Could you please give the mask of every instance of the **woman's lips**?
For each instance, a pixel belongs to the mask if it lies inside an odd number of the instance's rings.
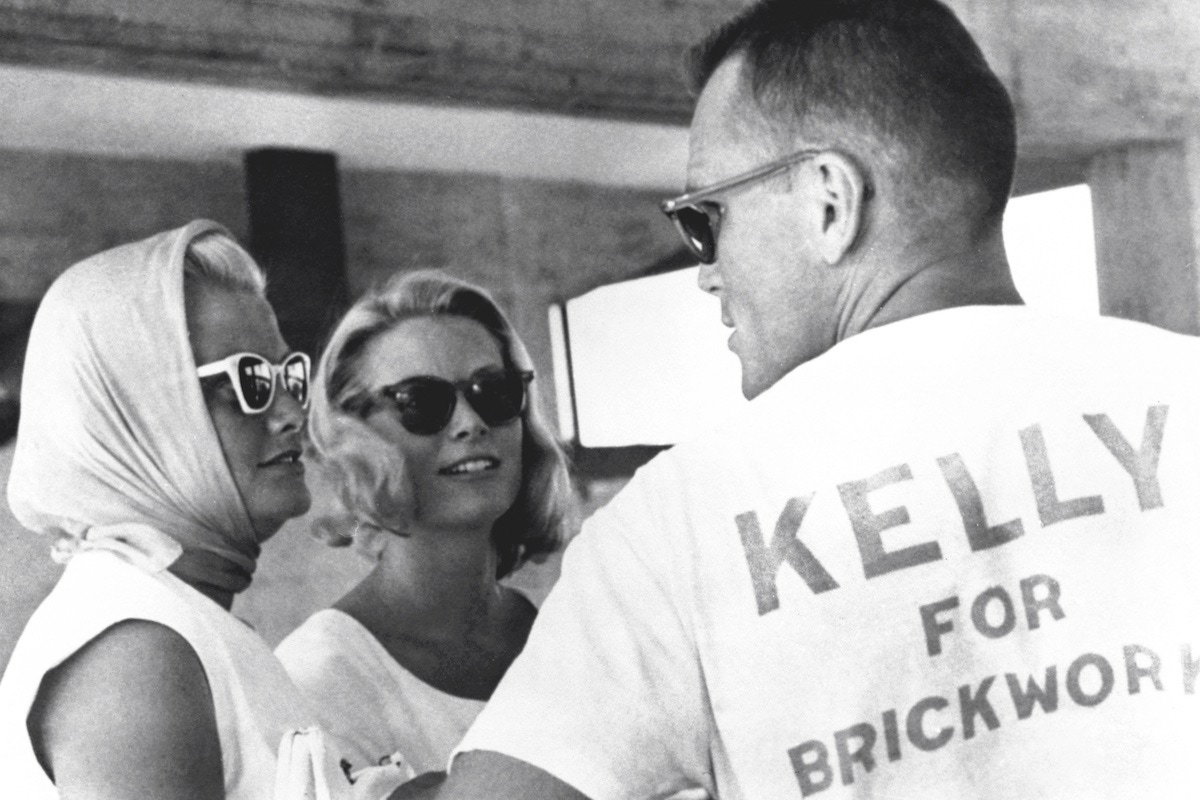
[[[501,464],[500,460],[493,456],[473,456],[455,462],[439,470],[438,474],[446,476],[475,475],[497,470]]]
[[[260,467],[289,466],[303,466],[301,461],[302,455],[301,451],[297,449],[290,449],[280,453],[258,465]]]

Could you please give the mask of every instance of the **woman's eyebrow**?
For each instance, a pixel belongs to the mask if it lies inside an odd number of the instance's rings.
[[[475,379],[482,376],[506,372],[508,367],[502,363],[498,363],[481,367],[475,370],[468,375],[468,379]]]

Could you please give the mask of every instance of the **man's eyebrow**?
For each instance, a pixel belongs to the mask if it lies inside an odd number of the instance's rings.
[[[687,178],[684,183],[681,194],[691,194],[698,190],[710,185],[708,182],[699,182],[691,178]],[[693,171],[690,169],[689,173]]]
[[[689,162],[684,187],[684,193],[692,193],[708,187],[728,177],[728,172],[717,171],[716,177],[711,176],[711,163],[703,160],[696,162]],[[697,176],[703,177],[705,180],[698,180]]]

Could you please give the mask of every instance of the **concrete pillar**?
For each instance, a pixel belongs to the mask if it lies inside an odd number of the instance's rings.
[[[1200,136],[1178,142],[1131,145],[1102,154],[1093,160],[1088,177],[1093,199],[1100,304],[1102,313],[1151,323],[1167,329],[1192,334],[1200,334],[1200,270],[1196,261],[1200,248]]]
[[[276,313],[283,338],[293,348],[307,353],[316,361],[323,341],[348,304],[345,250],[337,158],[335,153],[272,147],[247,151],[243,157],[250,226],[249,250],[268,275],[267,296]]]

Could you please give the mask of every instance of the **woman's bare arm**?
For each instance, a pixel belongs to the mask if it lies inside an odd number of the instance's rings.
[[[46,676],[28,718],[28,727],[37,756],[65,800],[80,798],[94,800],[224,800],[223,767],[211,693],[205,672],[194,650],[178,633],[157,623],[131,619],[111,627]]]

